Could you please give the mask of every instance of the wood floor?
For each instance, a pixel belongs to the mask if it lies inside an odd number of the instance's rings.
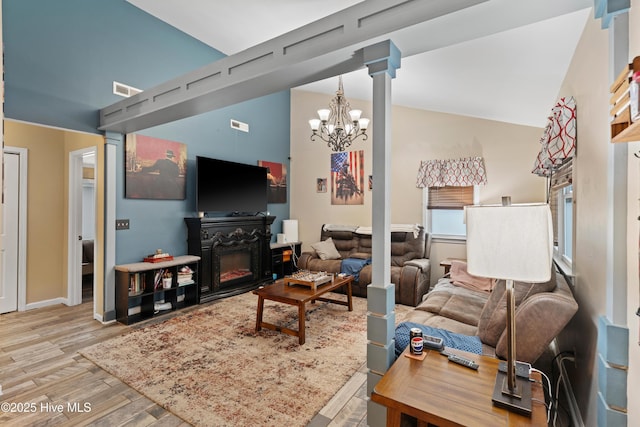
[[[129,327],[116,323],[105,326],[92,319],[92,302],[86,302],[78,306],[70,307],[59,305],[23,312],[17,312],[0,315],[0,426],[54,426],[58,425],[125,426],[188,426],[185,422],[98,367],[80,355],[79,350],[128,331]],[[336,426],[366,426],[366,372],[363,366],[318,414],[309,422],[309,427]]]

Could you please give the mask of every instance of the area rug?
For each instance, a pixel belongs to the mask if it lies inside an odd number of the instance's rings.
[[[149,398],[195,426],[305,426],[366,360],[366,299],[354,297],[352,313],[340,305],[324,303],[308,304],[306,320],[306,344],[298,346],[298,338],[269,330],[255,331],[257,297],[250,292],[218,301],[208,306],[126,334],[82,350],[81,354]],[[297,307],[265,301],[264,321],[297,329]],[[345,295],[331,295],[338,298]]]

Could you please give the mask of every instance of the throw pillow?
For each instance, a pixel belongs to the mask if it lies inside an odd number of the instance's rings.
[[[333,242],[332,238],[325,239],[326,240],[312,244],[311,246],[322,260],[329,260],[340,259],[341,257]]]

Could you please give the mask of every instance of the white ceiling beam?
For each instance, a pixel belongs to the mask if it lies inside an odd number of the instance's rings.
[[[385,35],[487,1],[483,0],[372,0],[361,3],[238,53],[176,78],[100,110],[100,130],[129,133],[203,113],[322,79],[356,70],[364,66],[361,49],[370,44],[383,40]]]

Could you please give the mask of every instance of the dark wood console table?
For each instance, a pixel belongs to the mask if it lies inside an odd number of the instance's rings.
[[[402,412],[419,419],[419,426],[433,425],[442,427],[457,426],[547,426],[543,390],[539,373],[533,374],[532,394],[533,400],[531,417],[524,416],[493,405],[492,397],[499,361],[498,359],[447,349],[451,353],[457,353],[475,361],[480,365],[477,371],[449,362],[447,357],[434,350],[428,350],[425,359],[421,361],[406,357],[403,352],[374,388],[370,399],[387,407],[387,427],[399,427]]]
[[[270,247],[272,254],[272,273],[275,274],[277,279],[282,278],[287,275],[290,275],[297,270],[294,260],[298,258],[301,254],[301,248],[302,242],[293,242],[289,243],[271,243]]]

